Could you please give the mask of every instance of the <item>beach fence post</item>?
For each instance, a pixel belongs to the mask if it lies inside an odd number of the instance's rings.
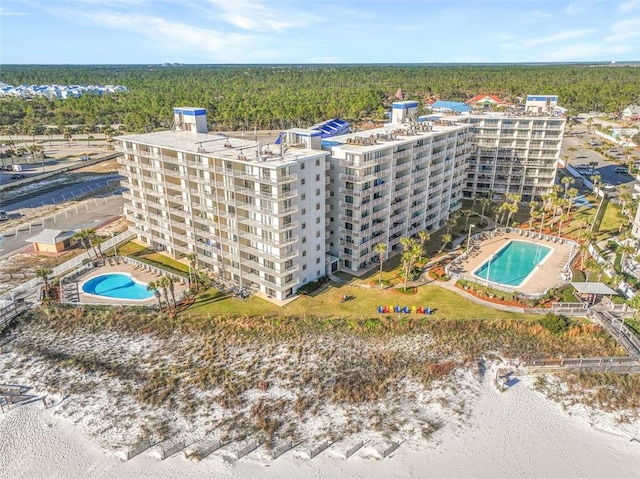
[[[362,441],[360,441],[346,452],[346,459],[348,459],[366,444],[371,440],[367,440],[366,442]]]
[[[314,448],[309,451],[310,460],[311,459],[312,459],[328,448],[331,443],[329,441],[325,441],[325,442]]]
[[[161,461],[180,451],[186,447],[186,445],[185,441],[180,441],[171,446],[166,449],[161,450]]]
[[[238,460],[259,448],[261,444],[258,440],[254,440],[242,448],[235,452],[236,458]]]
[[[130,450],[126,452],[127,460],[131,460],[134,457],[140,454],[153,446],[153,442],[149,439],[143,439],[138,443]]]
[[[292,439],[290,439],[286,444],[278,448],[274,449],[271,455],[271,459],[274,460],[295,447],[294,443]]]
[[[383,458],[385,458],[389,456],[392,453],[400,446],[401,442],[396,443],[392,442],[390,446],[385,450],[384,450],[382,454]]]

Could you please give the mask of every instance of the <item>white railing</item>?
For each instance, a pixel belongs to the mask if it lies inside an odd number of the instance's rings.
[[[459,264],[467,258],[471,251],[467,250],[457,257],[452,262],[445,266],[445,272],[451,278],[457,280],[461,279],[485,286],[499,291],[518,294],[518,296],[524,299],[538,299],[544,296],[552,289],[567,283],[572,280],[571,263],[579,250],[580,245],[576,242],[569,239],[535,233],[529,230],[524,230],[516,228],[500,227],[494,230],[477,233],[470,237],[472,241],[481,241],[489,238],[493,238],[497,233],[513,233],[528,237],[543,239],[548,241],[559,240],[570,246],[570,251],[567,259],[563,266],[560,283],[553,284],[548,287],[541,293],[524,293],[516,289],[505,286],[491,281],[465,275],[454,271],[453,267]]]
[[[12,301],[19,297],[31,294],[43,281],[39,278],[34,278],[16,287],[1,297],[1,299]],[[92,259],[91,255],[87,251],[52,269],[51,277],[55,277],[60,276],[82,264],[86,260]],[[136,236],[136,234],[130,231],[126,231],[109,239],[100,245],[100,248],[106,250],[118,244],[128,240]]]

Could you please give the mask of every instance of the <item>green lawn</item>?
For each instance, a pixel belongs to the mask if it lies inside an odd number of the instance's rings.
[[[419,288],[417,293],[413,295],[400,294],[391,289],[383,290],[330,283],[321,290],[310,296],[303,296],[281,308],[265,300],[255,297],[245,300],[230,297],[212,289],[198,296],[196,303],[182,314],[200,317],[206,317],[224,314],[238,315],[293,316],[313,315],[325,317],[378,317],[377,305],[429,307],[436,310],[432,317],[438,319],[446,318],[467,319],[481,318],[496,319],[533,319],[539,316],[506,312],[487,307],[468,300],[453,292],[434,285],[426,285]],[[353,298],[341,304],[340,297],[345,294]]]
[[[125,255],[171,272],[184,275],[189,273],[189,266],[168,256],[154,251],[140,244],[131,241],[118,247],[117,251],[119,255]]]

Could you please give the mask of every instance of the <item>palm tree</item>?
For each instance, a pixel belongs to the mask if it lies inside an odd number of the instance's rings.
[[[567,149],[567,150],[569,154],[569,160],[571,161],[573,158],[573,152],[574,154],[577,150],[577,148],[572,146]]]
[[[452,241],[452,235],[450,234],[446,234],[441,237],[441,240],[442,244],[438,254],[439,254],[443,252],[447,245],[448,244]]]
[[[538,209],[539,205],[537,201],[531,201],[529,204],[530,209],[529,230],[532,230],[533,226],[533,223],[534,219],[539,217],[539,213]]]
[[[197,276],[197,260],[198,256],[196,252],[192,252],[182,256],[187,259],[189,263],[189,283],[190,287],[194,287],[192,285],[197,282],[195,280]],[[193,284],[192,282],[192,270],[194,271],[193,276]]]
[[[44,296],[43,294],[44,299],[48,299],[50,295],[49,288],[49,283],[50,275],[52,274],[52,270],[45,268],[41,268],[36,271],[36,277],[40,278],[43,282],[44,290]]]
[[[418,232],[418,237],[420,241],[421,247],[421,251],[419,259],[419,262],[422,262],[424,253],[426,253],[425,248],[426,244],[430,239],[430,235],[426,230],[422,230]]]
[[[157,286],[161,289],[165,299],[168,309],[170,309],[171,305],[168,294],[168,287],[169,285],[166,276],[162,276],[157,282]]]
[[[587,120],[586,124],[588,131],[589,134],[591,134],[593,129],[593,118],[591,117],[590,116]]]
[[[174,284],[175,282],[172,276],[168,275],[165,275],[162,280],[163,280],[166,284],[167,290],[168,288],[170,295],[171,293],[172,301],[175,308],[177,305],[175,297],[175,286]]]
[[[159,304],[160,310],[162,310],[162,306],[161,295],[158,284],[154,281],[150,281],[147,285],[147,290],[152,291],[158,300]]]
[[[490,198],[486,197],[482,197],[480,200],[481,208],[482,206],[481,213],[481,222],[484,223],[485,218],[485,214],[486,208],[490,206],[492,204],[492,200]]]
[[[569,186],[575,182],[575,180],[569,176],[564,176],[561,180],[561,182],[564,186],[564,197],[566,198]]]
[[[63,136],[64,140],[68,142],[68,146],[70,149],[70,142],[72,138],[71,130],[68,128],[64,128],[63,132]]]
[[[464,229],[466,230],[468,227],[468,223],[470,219],[470,217],[473,213],[473,210],[471,209],[467,209],[462,211],[462,214],[465,219],[465,224]]]
[[[401,258],[404,275],[404,289],[407,289],[408,278],[412,271],[416,260],[420,254],[421,246],[416,240],[410,237],[401,237],[400,242],[403,248],[403,253]]]
[[[567,192],[566,198],[567,208],[567,215],[569,215],[573,204],[573,200],[577,197],[579,193],[578,189],[574,188],[570,188]]]
[[[90,246],[93,249],[95,257],[98,258],[98,254],[95,248],[95,244],[97,237],[95,230],[91,228],[87,228],[81,230],[75,234],[72,238],[76,240],[81,242],[82,246],[86,249],[87,253]]]
[[[379,285],[382,290],[382,282],[383,264],[387,250],[387,244],[382,242],[376,244],[373,248],[374,252],[378,253],[380,266],[379,271]]]
[[[579,228],[577,236],[579,240],[582,232],[582,229],[587,225],[589,220],[592,217],[585,211],[581,211],[583,212],[579,212],[575,215],[575,219],[579,222]]]

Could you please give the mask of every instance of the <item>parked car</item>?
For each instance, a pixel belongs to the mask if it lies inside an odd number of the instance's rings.
[[[21,174],[17,174],[11,175],[11,179],[13,180],[26,178],[26,176],[27,175],[19,173]]]
[[[580,164],[575,167],[577,170],[586,169],[591,169],[591,167],[589,165],[585,164]]]
[[[609,183],[603,183],[601,186],[602,189],[607,190],[611,190],[615,189],[615,186]]]
[[[9,220],[9,216],[5,210],[0,210],[0,221],[5,221]]]
[[[624,167],[616,167],[614,171],[619,174],[626,175],[630,174],[629,173],[628,169]]]

